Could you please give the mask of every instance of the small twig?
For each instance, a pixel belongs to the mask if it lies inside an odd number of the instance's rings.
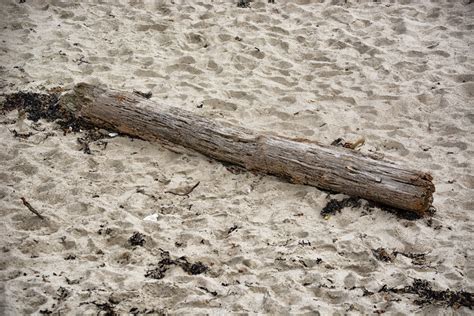
[[[180,196],[188,196],[200,183],[200,181],[197,182],[197,183],[184,192],[180,192],[169,190],[170,191],[165,191],[165,193],[168,193]]]
[[[24,205],[33,213],[41,219],[43,220],[45,219],[36,209],[32,207],[30,203],[23,197],[21,197],[21,199]]]

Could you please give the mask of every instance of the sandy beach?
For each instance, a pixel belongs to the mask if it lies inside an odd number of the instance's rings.
[[[259,131],[330,144],[337,138],[366,140],[358,150],[415,169],[430,172],[436,187],[433,216],[412,220],[376,207],[347,207],[329,217],[320,214],[329,201],[348,197],[226,165],[192,151],[110,133],[90,143],[87,151],[81,143],[91,131],[65,133],[55,122],[29,120],[16,110],[0,114],[0,315],[50,314],[56,315],[175,314],[392,314],[471,315],[474,280],[474,9],[472,1],[422,1],[408,0],[374,1],[301,0],[251,1],[248,8],[238,8],[235,1],[116,1],[0,0],[0,105],[8,94],[20,91],[44,92],[69,89],[80,81],[126,91],[152,92],[150,100],[182,108],[212,120],[223,121]],[[448,297],[453,293],[464,293],[472,302],[464,305]],[[45,218],[38,218],[22,202],[22,197]],[[194,187],[191,193],[184,195],[173,194]],[[447,294],[435,300],[433,293]]]

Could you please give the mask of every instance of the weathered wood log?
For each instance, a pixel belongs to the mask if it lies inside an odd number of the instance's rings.
[[[435,190],[430,174],[404,168],[392,163],[376,160],[357,152],[346,149],[256,132],[248,129],[209,119],[178,108],[159,104],[132,93],[104,89],[99,87],[82,83],[77,85],[71,93],[62,96],[60,102],[61,106],[81,118],[99,127],[111,128],[147,140],[169,142],[189,148],[220,161],[231,163],[253,170],[286,178],[293,182],[317,187],[322,189],[339,192],[377,202],[399,209],[411,211],[424,215],[432,203],[432,194]]]

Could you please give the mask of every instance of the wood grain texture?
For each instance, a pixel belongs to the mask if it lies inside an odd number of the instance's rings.
[[[432,203],[432,195],[435,190],[431,176],[427,173],[407,169],[392,163],[376,160],[357,152],[346,149],[261,133],[237,126],[212,120],[175,107],[159,104],[132,93],[117,91],[81,83],[77,85],[71,93],[62,96],[61,105],[76,115],[100,127],[110,128],[151,141],[169,142],[189,148],[220,161],[236,164],[249,169],[274,175],[285,178],[292,182],[309,185],[367,199],[399,209],[411,211],[424,215]]]

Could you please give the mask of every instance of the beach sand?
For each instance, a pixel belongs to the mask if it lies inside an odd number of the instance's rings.
[[[120,136],[92,142],[90,155],[81,150],[77,140],[86,132],[65,134],[53,123],[18,119],[16,110],[0,117],[0,246],[0,315],[39,313],[69,314],[126,313],[309,313],[470,314],[471,309],[432,301],[420,306],[419,295],[389,292],[411,285],[416,278],[429,281],[434,290],[474,291],[473,219],[474,203],[474,5],[464,1],[275,1],[253,1],[248,8],[237,8],[235,1],[25,1],[2,0],[0,4],[0,87],[2,94],[24,90],[42,92],[54,87],[70,88],[75,83],[86,82],[124,90],[152,91],[152,101],[173,105],[206,117],[285,136],[305,138],[327,144],[338,138],[366,138],[360,151],[379,155],[408,167],[431,172],[436,187],[434,216],[410,221],[378,208],[352,207],[324,219],[319,213],[330,199],[345,197],[306,186],[291,184],[280,179],[235,169],[193,152]],[[167,257],[173,262],[184,255],[189,265],[202,263],[208,271],[187,272],[185,264],[164,264]],[[187,197],[166,193],[200,183]],[[22,196],[46,218],[34,216],[20,201]],[[373,250],[383,247],[389,255],[388,261],[379,260]],[[164,276],[153,279],[147,271],[156,271],[160,261]],[[134,245],[128,240],[136,231],[145,236]],[[24,139],[13,135],[12,130],[33,135]],[[155,220],[143,220],[156,213]]]

